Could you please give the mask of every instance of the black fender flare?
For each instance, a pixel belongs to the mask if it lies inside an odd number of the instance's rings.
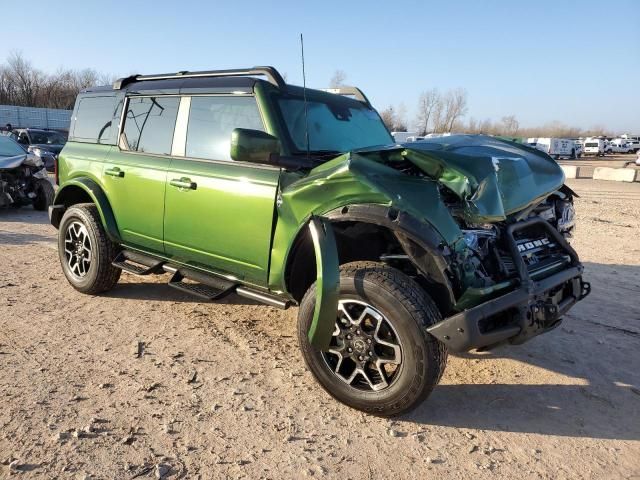
[[[448,258],[451,252],[440,234],[427,221],[421,221],[407,212],[401,211],[394,207],[374,204],[355,204],[337,208],[323,214],[323,217],[328,219],[332,222],[353,221],[374,224],[384,227],[393,232],[408,256],[423,276],[441,287],[439,293],[446,295],[446,303],[450,307],[456,303],[454,291],[450,276],[449,262]],[[439,304],[442,299],[433,299]]]
[[[53,204],[50,208],[50,220],[52,225],[56,228],[58,228],[63,215],[66,209],[76,203],[83,203],[75,201],[76,192],[78,188],[88,195],[97,208],[106,232],[110,239],[117,243],[121,243],[121,239],[113,211],[106,195],[98,183],[87,177],[77,177],[69,180],[63,183],[58,190],[54,199]]]

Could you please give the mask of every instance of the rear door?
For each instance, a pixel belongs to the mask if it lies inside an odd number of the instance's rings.
[[[129,246],[141,248],[162,254],[164,250],[163,237],[164,201],[167,171],[171,160],[170,156],[180,97],[176,96],[135,96],[127,99],[122,129],[119,136],[118,148],[114,150],[104,165],[103,180],[106,192],[115,215],[117,224],[124,243]]]
[[[229,154],[231,133],[234,128],[265,130],[259,109],[253,95],[211,95],[184,97],[181,104],[174,148],[174,156],[169,169],[166,187],[164,231],[166,253],[179,262],[232,275],[248,283],[266,286],[269,262],[276,196],[280,174],[280,168],[232,161]]]

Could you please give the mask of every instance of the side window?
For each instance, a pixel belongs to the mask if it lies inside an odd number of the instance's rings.
[[[111,137],[112,120],[114,112],[115,100],[115,96],[80,97],[76,110],[72,132],[73,139],[82,141],[99,143],[109,141]]]
[[[121,149],[125,150],[148,153],[170,155],[178,109],[180,97],[133,97],[129,99],[125,117],[123,131],[119,143]]]
[[[264,131],[264,126],[255,99],[251,97],[226,96],[212,97],[192,97],[188,122],[185,155],[189,157],[218,160],[231,160],[230,149],[231,133],[236,128],[244,128]]]

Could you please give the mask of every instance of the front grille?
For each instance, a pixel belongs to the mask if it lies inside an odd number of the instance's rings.
[[[529,274],[532,278],[540,278],[550,275],[559,269],[570,263],[570,258],[561,246],[546,232],[544,228],[534,225],[532,227],[516,231],[514,235],[518,251],[526,266]],[[510,254],[506,252],[501,255],[501,260],[508,276],[513,277],[517,276],[517,270]]]

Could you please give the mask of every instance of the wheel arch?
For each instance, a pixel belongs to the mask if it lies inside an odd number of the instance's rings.
[[[64,212],[70,207],[76,204],[83,203],[92,203],[96,205],[101,220],[107,234],[111,240],[117,243],[121,242],[120,236],[114,214],[111,206],[106,195],[100,186],[94,180],[87,178],[74,178],[66,182],[61,186],[56,194],[51,211],[51,223],[55,228],[59,227]]]
[[[448,257],[449,252],[441,236],[430,225],[394,208],[381,205],[364,204],[343,206],[325,213],[323,217],[331,221],[338,249],[339,264],[362,260],[381,261],[380,256],[389,248],[397,250],[407,256],[419,275],[422,288],[430,294],[443,316],[452,310],[455,300],[454,290],[449,273]],[[295,238],[286,260],[284,271],[286,289],[296,301],[300,301],[307,290],[316,279],[316,267],[314,246],[308,228],[301,228]]]

